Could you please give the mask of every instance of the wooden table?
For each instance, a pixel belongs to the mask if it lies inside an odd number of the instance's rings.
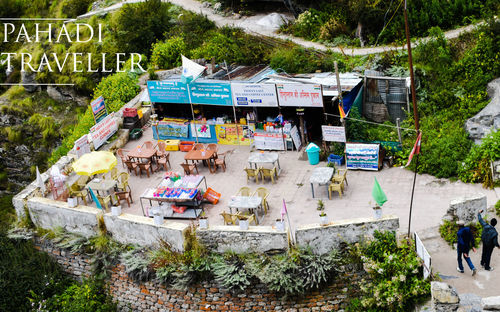
[[[127,155],[130,159],[148,159],[152,162],[154,156],[156,155],[157,151],[155,148],[150,149],[143,147],[139,146],[130,151]]]
[[[214,170],[212,170],[211,161],[211,159],[215,158],[215,155],[216,151],[214,150],[203,150],[205,151],[199,150],[190,150],[185,156],[185,158],[187,164],[189,160],[193,161],[193,162],[198,160],[207,161],[210,173],[213,173],[215,170],[215,163],[214,166]]]
[[[262,198],[257,196],[233,196],[229,202],[228,206],[230,210],[231,215],[232,213],[232,208],[235,208],[237,212],[240,209],[248,209],[251,213],[255,215],[257,222],[258,225],[259,223],[258,212],[257,210],[261,204],[262,202]]]

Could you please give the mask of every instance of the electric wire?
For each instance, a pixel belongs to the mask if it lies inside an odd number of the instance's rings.
[[[382,124],[374,122],[364,120],[348,117],[344,117],[344,119],[361,122],[364,123],[372,124],[374,125],[387,127],[394,128],[398,129],[398,127],[397,126]],[[399,127],[399,129],[404,130],[407,131],[412,131],[416,132],[416,130],[411,128],[407,128]],[[337,117],[341,117],[342,116],[328,113],[324,113],[325,115]],[[420,132],[422,132],[421,130]]]

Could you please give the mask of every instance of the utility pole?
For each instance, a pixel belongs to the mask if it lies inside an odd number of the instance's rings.
[[[410,71],[411,92],[413,108],[414,116],[415,127],[417,134],[417,138],[418,140],[420,130],[419,129],[419,119],[417,107],[414,77],[412,58],[412,54],[410,36],[409,26],[408,22],[407,5],[407,0],[405,0],[404,7],[405,30],[408,50],[409,71]],[[411,230],[411,224],[412,210],[414,194],[416,178],[418,169],[419,159],[420,152],[416,154],[416,164],[413,182],[412,189],[410,204],[409,218],[408,231],[408,238],[410,238]]]

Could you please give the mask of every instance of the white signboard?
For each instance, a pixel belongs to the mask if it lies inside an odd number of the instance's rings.
[[[345,128],[343,127],[338,127],[332,126],[322,125],[322,131],[323,139],[324,141],[341,142],[346,142]]]
[[[254,144],[256,149],[263,150],[285,150],[285,147],[283,137],[281,134],[261,133],[254,133]]]
[[[295,126],[291,129],[290,134],[290,135],[295,146],[298,151],[301,147],[301,143],[302,144],[298,129],[297,130],[297,126]]]
[[[379,156],[379,144],[350,143],[346,143],[346,165],[347,169],[378,170]]]
[[[114,112],[103,119],[103,120],[91,128],[90,132],[94,146],[95,151],[106,142],[118,129],[118,125],[116,120],[114,117]]]
[[[90,145],[88,141],[88,135],[86,134],[82,136],[82,137],[75,141],[74,148],[74,149],[78,159],[79,158],[83,155],[87,153],[90,153]]]
[[[279,105],[282,106],[305,107],[323,107],[323,103],[321,85],[305,84],[276,84],[276,89],[277,89]]]
[[[276,89],[274,84],[253,84],[235,83],[231,83],[231,90],[233,99],[233,103],[237,106],[264,107],[278,107],[278,102],[276,93]]]
[[[423,244],[416,232],[415,234],[415,246],[417,255],[423,260],[424,264],[424,269],[423,271],[424,279],[427,279],[431,272],[431,259],[430,255]]]
[[[191,123],[191,135],[192,137],[205,138],[211,138],[211,135],[210,128],[208,125],[204,124],[195,124]]]

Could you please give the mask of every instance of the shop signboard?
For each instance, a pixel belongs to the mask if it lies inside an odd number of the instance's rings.
[[[321,85],[307,84],[276,84],[276,87],[278,95],[278,101],[280,106],[305,107],[323,107],[323,103]]]
[[[100,97],[96,99],[90,103],[94,118],[96,124],[97,124],[101,121],[107,116],[107,112],[104,99],[101,95]]]
[[[379,156],[379,144],[373,144],[351,143],[346,143],[346,165],[347,169],[378,170]]]
[[[178,103],[189,104],[189,98],[187,85],[181,82],[177,81],[147,81],[149,96],[151,102],[162,103]]]
[[[254,144],[256,149],[263,150],[285,150],[283,135],[274,133],[263,133],[259,132],[254,134]]]
[[[264,107],[277,107],[278,105],[276,89],[274,84],[256,84],[236,83],[232,83],[231,86],[232,97],[235,104],[237,106]]]
[[[181,123],[167,122],[163,121],[159,121],[155,127],[159,135],[160,139],[171,137],[187,138],[188,136],[188,125]]]
[[[253,125],[220,124],[215,126],[217,137],[218,144],[225,145],[252,145],[255,128]],[[237,140],[239,136],[239,141]]]
[[[210,130],[209,125],[205,124],[191,124],[191,135],[192,137],[205,138],[211,138],[211,134]]]
[[[118,124],[114,116],[114,112],[104,118],[102,121],[95,125],[90,129],[90,132],[94,146],[94,149],[97,150],[101,146],[106,143],[107,139],[109,139],[118,129]]]
[[[322,125],[322,131],[323,139],[324,141],[339,142],[346,142],[345,128],[343,127],[338,127],[332,126]]]
[[[74,149],[78,159],[79,158],[83,155],[91,152],[90,147],[90,145],[88,139],[88,134],[85,134],[77,140],[75,141],[74,148]]]
[[[298,151],[301,147],[302,142],[301,140],[297,126],[293,126],[290,132],[290,135],[295,146]]]
[[[192,103],[195,104],[221,105],[222,106],[232,106],[231,86],[230,83],[222,82],[197,82],[189,84],[189,91]]]

